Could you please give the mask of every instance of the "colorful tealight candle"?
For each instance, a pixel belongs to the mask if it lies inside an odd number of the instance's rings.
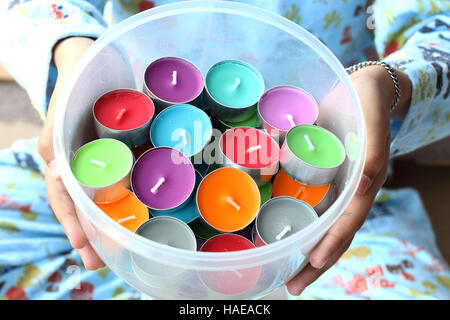
[[[114,139],[98,139],[90,142],[79,148],[71,162],[71,168],[74,175],[88,195],[97,203],[107,203],[119,200],[126,196],[128,192],[130,172],[134,162],[134,158],[130,149],[121,141]]]
[[[131,191],[125,197],[117,201],[111,203],[103,204],[96,204],[102,211],[119,224],[131,231],[135,232],[139,226],[149,219],[149,212],[147,207],[139,201],[135,195]]]
[[[258,280],[261,272],[260,265],[255,267],[238,269],[233,269],[225,271],[204,271],[200,273],[200,277],[208,288],[218,293],[226,295],[234,295],[242,293],[252,288]],[[229,252],[253,249],[255,247],[252,242],[242,236],[234,234],[223,234],[212,237],[204,243],[200,250],[202,252]]]
[[[177,104],[184,104],[186,103],[196,105],[201,102],[201,96],[204,85],[204,81],[201,71],[192,63],[184,59],[176,57],[163,57],[152,62],[146,69],[144,75],[144,90],[155,102],[158,113],[170,105]]]
[[[254,242],[257,247],[276,242],[286,238],[298,232],[314,222],[318,218],[317,214],[311,206],[307,203],[291,197],[281,197],[275,197],[266,202],[261,208],[255,222]]]
[[[259,128],[261,125],[261,123],[257,113],[255,112],[256,113],[246,120],[239,122],[230,122],[219,120],[221,119],[212,118],[213,127],[223,132],[231,128],[242,127],[248,127]]]
[[[118,89],[106,93],[99,98],[95,103],[93,107],[93,113],[97,135],[101,138],[112,138],[120,140],[132,148],[144,145],[148,142],[148,132],[155,109],[154,105],[151,99],[143,93],[132,89]]]
[[[301,200],[312,206],[319,215],[326,211],[336,198],[336,189],[333,183],[321,186],[309,186],[296,181],[287,175],[283,169],[281,169],[274,178],[272,191],[273,193],[273,197],[288,196]]]
[[[302,89],[294,86],[277,86],[265,92],[262,96],[258,103],[258,114],[261,119],[262,127],[282,145],[286,134],[293,126],[304,124],[314,124],[318,118],[319,109],[315,99],[309,93]]]
[[[195,155],[200,153],[210,140],[212,135],[212,125],[209,116],[202,110],[194,106],[186,104],[174,105],[165,109],[157,115],[150,129],[150,139],[155,147],[167,146],[180,151],[188,157],[195,157]]]
[[[186,223],[190,223],[199,217],[196,205],[196,201],[194,196],[191,196],[188,203],[184,206],[178,209],[166,211],[162,210],[158,210],[151,212],[152,216],[156,217],[161,216],[168,216],[176,218]],[[193,195],[195,194],[199,184],[204,177],[196,170],[195,175],[196,173],[196,178],[194,190]]]
[[[260,207],[261,197],[257,186],[255,182],[249,175],[244,172],[234,168],[219,168],[210,173],[203,179],[198,188],[196,197],[198,210],[201,217],[206,224],[219,231],[226,232],[232,232],[240,230],[244,228],[254,220]]]
[[[257,103],[264,91],[264,81],[262,76],[254,67],[247,63],[241,61],[231,60],[227,60],[214,64],[208,71],[205,78],[205,84],[204,103],[209,113],[213,116],[223,121],[232,122],[241,122],[250,118],[255,112]]]
[[[302,183],[313,186],[325,185],[331,183],[335,177],[346,156],[344,147],[341,141],[331,132],[323,128],[312,125],[299,125],[290,129],[282,146],[280,156],[280,162],[282,167],[289,176],[295,180]]]
[[[173,210],[187,204],[190,197],[193,192],[195,184],[195,170],[190,160],[178,150],[166,147],[158,147],[146,151],[136,162],[131,173],[131,185],[132,189],[140,201],[152,210]]]
[[[197,251],[197,242],[195,236],[189,226],[180,220],[172,217],[162,216],[152,218],[145,222],[136,230],[136,234],[155,242],[175,248],[191,251]],[[132,268],[138,277],[145,283],[150,284],[161,279],[173,278],[183,272],[181,268],[171,267],[154,261],[150,261],[142,256],[136,254],[132,254]]]
[[[277,142],[269,135],[261,130],[247,127],[231,128],[223,133],[219,140],[218,154],[216,158],[217,165],[224,167],[231,167],[239,169],[247,173],[260,185],[270,182],[271,178],[279,170],[279,158],[280,150]]]

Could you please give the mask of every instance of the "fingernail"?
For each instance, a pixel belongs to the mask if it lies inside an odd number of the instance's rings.
[[[357,191],[358,194],[363,195],[367,192],[372,184],[372,181],[368,176],[364,175],[362,177],[359,185]]]
[[[58,170],[58,166],[56,160],[53,160],[48,163],[48,168],[49,166],[51,176],[55,179],[58,178],[59,174]]]
[[[314,265],[310,262],[311,265],[316,269],[322,269],[325,265],[327,261],[327,259],[324,259],[322,262],[318,263],[319,259],[317,259],[314,261]]]

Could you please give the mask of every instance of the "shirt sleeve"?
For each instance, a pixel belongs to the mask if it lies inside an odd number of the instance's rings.
[[[432,0],[428,1],[420,0],[401,0],[397,1],[387,0],[376,0],[375,5],[375,44],[384,61],[401,70],[409,76],[412,84],[411,104],[408,113],[402,122],[393,127],[396,132],[391,143],[391,157],[396,156],[410,152],[450,135],[450,2],[446,0]]]
[[[103,19],[99,9],[102,5],[101,1],[92,2],[72,0],[49,0],[31,1],[17,0],[15,1],[6,1],[6,5],[0,6],[0,57],[0,63],[27,92],[34,107],[44,116],[47,110],[48,104],[56,79],[56,69],[52,63],[52,49],[59,40],[72,36],[82,36],[96,39],[104,32],[107,26]]]

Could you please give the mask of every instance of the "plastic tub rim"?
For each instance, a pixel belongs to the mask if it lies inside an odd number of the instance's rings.
[[[340,206],[347,207],[356,192],[356,186],[351,192],[348,185],[352,184],[356,185],[360,181],[365,160],[366,148],[366,128],[359,99],[350,79],[341,63],[331,51],[309,32],[295,23],[268,10],[245,4],[219,1],[200,0],[193,2],[181,2],[163,5],[140,13],[123,21],[98,38],[78,61],[61,94],[55,115],[54,140],[55,158],[58,164],[60,176],[69,194],[76,202],[77,208],[103,233],[108,234],[112,231],[121,237],[113,240],[123,247],[137,254],[155,259],[159,254],[160,260],[170,257],[178,261],[162,261],[167,264],[177,266],[176,262],[183,259],[186,264],[186,269],[194,268],[198,270],[222,270],[224,266],[214,266],[203,267],[201,263],[215,262],[219,259],[226,263],[231,261],[243,267],[267,263],[274,261],[296,251],[301,244],[300,239],[307,235],[312,235],[322,227],[328,229],[342,214],[338,214],[328,222],[332,209]],[[102,211],[95,205],[83,191],[71,173],[69,162],[64,153],[63,130],[65,107],[71,93],[68,88],[72,88],[76,83],[81,73],[95,55],[110,43],[115,38],[143,23],[177,14],[198,13],[200,12],[230,14],[245,16],[265,23],[269,23],[273,26],[301,40],[317,53],[336,75],[338,79],[345,87],[349,94],[350,102],[359,107],[356,113],[357,121],[357,131],[360,135],[361,142],[359,156],[355,161],[355,166],[351,174],[347,185],[342,193],[333,204],[320,218],[297,234],[265,247],[249,250],[226,253],[185,252],[180,249],[168,247],[137,236],[129,230],[122,228],[113,221],[102,215]],[[101,225],[98,221],[102,222],[108,229]],[[247,260],[254,260],[250,264]],[[149,254],[151,248],[153,254]]]

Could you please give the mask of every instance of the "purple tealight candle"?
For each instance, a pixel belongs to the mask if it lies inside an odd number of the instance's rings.
[[[177,150],[167,147],[158,147],[149,150],[142,154],[136,162],[132,170],[131,177],[131,187],[139,200],[152,210],[169,210],[178,208],[187,203],[193,192],[195,184],[195,171],[192,163],[187,157]]]
[[[318,106],[315,100],[309,93],[302,89],[294,86],[289,86],[279,86],[272,88],[264,93],[260,99],[258,105],[258,113],[264,129],[277,140],[278,137],[281,146],[287,133],[294,126],[302,124],[314,124],[317,119],[319,111]]]
[[[144,75],[144,91],[155,101],[157,112],[173,104],[190,104],[197,105],[201,100],[201,95],[204,85],[203,77],[201,71],[193,64],[187,60],[175,57],[165,57],[153,61],[146,69]]]

